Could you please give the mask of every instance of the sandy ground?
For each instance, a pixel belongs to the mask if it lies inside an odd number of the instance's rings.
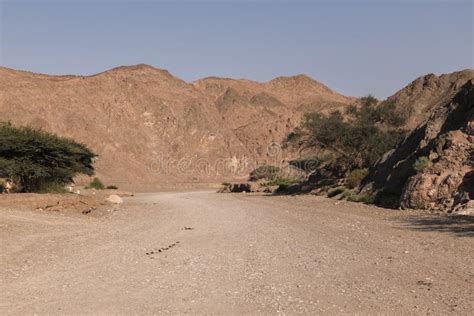
[[[269,197],[244,194],[219,194],[208,192],[142,194],[129,198],[115,211],[99,216],[53,212],[4,209],[0,210],[1,263],[0,314],[156,314],[160,313],[183,314],[316,314],[470,314],[474,308],[474,223],[468,219],[456,220],[413,213],[386,210],[310,196],[290,197]]]

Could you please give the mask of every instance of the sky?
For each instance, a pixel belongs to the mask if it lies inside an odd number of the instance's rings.
[[[441,74],[474,67],[474,0],[410,0],[321,1],[275,0],[234,1],[176,0],[172,1],[78,0],[46,1],[0,0],[0,66],[49,74],[67,74],[90,75],[118,66],[143,63],[167,70],[188,82],[210,76],[245,78],[264,82],[279,76],[306,74],[345,95],[358,96],[372,94],[382,99],[394,93],[419,76],[430,73]]]

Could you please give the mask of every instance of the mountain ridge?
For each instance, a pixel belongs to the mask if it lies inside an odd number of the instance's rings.
[[[348,105],[355,102],[357,98],[341,95],[308,76],[279,77],[264,83],[249,80],[211,77],[188,83],[165,70],[142,64],[130,66],[121,66],[90,76],[53,76],[0,67],[0,120],[9,121],[16,125],[35,127],[77,140],[86,144],[100,156],[97,165],[97,174],[106,181],[124,186],[128,183],[156,184],[165,182],[194,181],[213,181],[217,179],[244,178],[251,169],[262,163],[281,163],[296,154],[279,149],[275,152],[273,146],[277,146],[298,126],[305,112],[317,111],[325,114],[335,110],[344,111]],[[396,100],[401,106],[411,100],[409,93],[401,93]],[[443,78],[441,88],[449,93],[450,81]]]

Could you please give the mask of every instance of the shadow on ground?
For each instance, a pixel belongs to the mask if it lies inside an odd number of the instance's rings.
[[[405,223],[404,227],[420,231],[433,232],[442,232],[454,234],[461,237],[474,237],[474,217],[470,216],[457,216],[453,217],[442,216],[438,217],[419,217],[407,219],[404,219]]]

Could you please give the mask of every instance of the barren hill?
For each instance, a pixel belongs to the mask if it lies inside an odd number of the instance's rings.
[[[298,123],[305,111],[327,111],[346,106],[352,99],[333,92],[322,84],[306,76],[282,77],[265,83],[243,80],[208,78],[191,83],[187,83],[165,71],[146,65],[119,67],[91,76],[52,76],[0,68],[0,118],[15,124],[33,126],[81,141],[91,147],[100,156],[96,164],[98,175],[108,182],[123,186],[139,183],[144,185],[180,181],[194,181],[244,175],[259,161],[284,158],[268,148],[274,142],[280,142]]]

